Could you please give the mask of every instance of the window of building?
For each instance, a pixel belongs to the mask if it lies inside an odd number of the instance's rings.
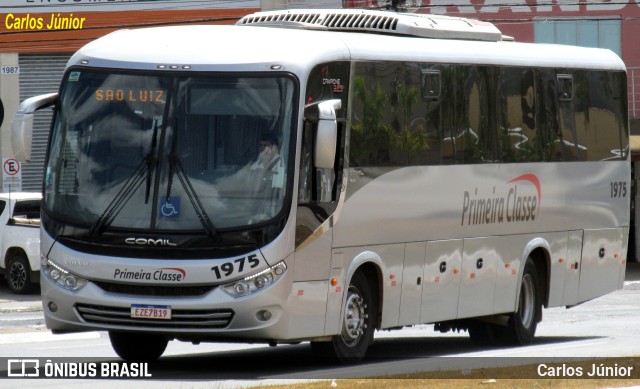
[[[578,20],[557,20],[545,18],[535,21],[534,35],[535,43],[552,43],[611,49],[611,50],[621,57],[621,19],[587,20],[582,19]]]

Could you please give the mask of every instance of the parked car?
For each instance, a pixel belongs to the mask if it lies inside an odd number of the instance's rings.
[[[0,273],[5,275],[9,289],[18,294],[25,294],[31,292],[35,284],[39,283],[40,259],[39,245],[40,241],[40,215],[41,193],[14,192],[12,193],[0,193],[0,252],[2,256],[0,262]]]

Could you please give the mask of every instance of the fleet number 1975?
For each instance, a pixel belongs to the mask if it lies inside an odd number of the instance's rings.
[[[610,194],[611,198],[625,198],[627,195],[627,183],[623,181],[619,181],[621,182],[610,182]]]
[[[217,280],[223,277],[230,277],[234,272],[240,273],[244,271],[245,265],[252,269],[258,266],[260,262],[256,254],[253,254],[246,257],[242,257],[235,260],[231,262],[226,262],[219,266],[214,266],[210,269],[214,272]]]

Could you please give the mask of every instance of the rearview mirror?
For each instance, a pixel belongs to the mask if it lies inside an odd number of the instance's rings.
[[[337,140],[337,131],[336,110],[341,109],[341,100],[336,99],[321,102],[318,105],[318,123],[315,147],[315,159],[314,163],[316,168],[321,169],[330,169],[334,168],[334,163],[336,154]]]
[[[29,161],[31,157],[31,151],[33,132],[33,120],[35,111],[51,106],[55,103],[58,97],[58,93],[53,93],[32,97],[26,100],[20,105],[12,123],[11,140],[13,151],[13,157],[21,162]]]

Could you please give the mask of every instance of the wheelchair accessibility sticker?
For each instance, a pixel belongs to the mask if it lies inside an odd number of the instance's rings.
[[[160,213],[161,217],[174,218],[180,216],[180,197],[174,196],[169,197],[161,196],[160,207]]]

